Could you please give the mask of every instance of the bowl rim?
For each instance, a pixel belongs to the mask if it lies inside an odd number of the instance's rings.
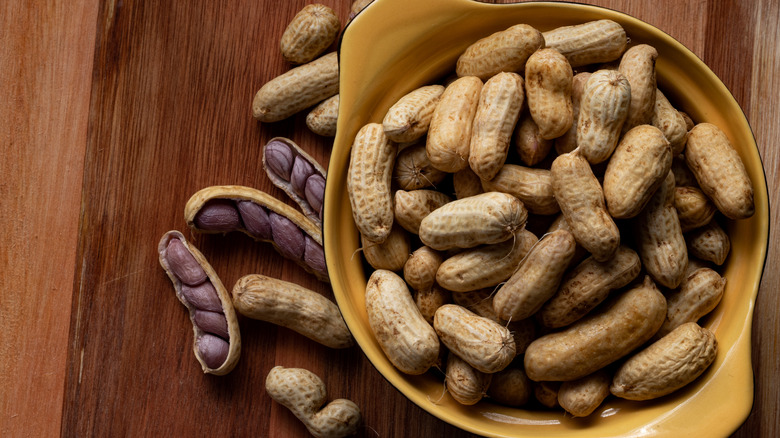
[[[742,334],[747,336],[747,349],[749,354],[751,341],[753,310],[766,264],[769,241],[770,212],[766,173],[753,131],[743,109],[738,103],[729,89],[701,58],[684,45],[659,28],[626,13],[602,6],[556,1],[530,2],[507,4],[489,4],[471,0],[436,0],[436,3],[467,4],[471,7],[500,9],[505,8],[550,7],[561,7],[600,11],[610,16],[604,18],[620,17],[622,21],[630,22],[634,25],[650,30],[654,35],[662,37],[669,44],[683,51],[685,56],[693,59],[704,68],[705,72],[713,77],[725,93],[725,96],[739,108],[741,119],[736,124],[744,122],[749,132],[752,142],[747,148],[755,151],[759,161],[763,181],[757,185],[754,181],[754,190],[762,188],[760,196],[764,198],[766,206],[764,210],[766,227],[758,231],[765,233],[764,244],[760,251],[761,264],[749,302],[750,307]],[[455,423],[435,409],[431,409],[418,403],[386,375],[358,342],[362,352],[380,375],[409,400],[430,414],[450,424],[473,433],[484,434],[482,430],[476,429],[467,424]],[[352,23],[359,22],[361,14],[378,4],[389,3],[389,0],[376,0],[359,12],[345,27],[338,42],[339,60],[341,64],[341,52],[345,39],[349,40]],[[323,240],[326,251],[326,263],[330,266],[328,253],[329,241],[326,236],[330,216],[335,216],[334,209],[328,209],[329,203],[325,202],[323,218]],[[751,384],[751,401],[740,421],[730,426],[728,433],[731,433],[744,423],[752,409],[754,395],[752,391],[755,384]],[[335,301],[340,304],[342,300],[348,299],[333,281]],[[345,143],[339,140],[338,131],[333,153]],[[342,313],[349,329],[354,333],[351,319]],[[329,193],[336,191],[326,182],[326,201]],[[339,127],[343,129],[343,119],[340,108]],[[755,380],[751,368],[750,379]],[[343,307],[339,305],[340,312]],[[749,363],[751,358],[748,353]]]

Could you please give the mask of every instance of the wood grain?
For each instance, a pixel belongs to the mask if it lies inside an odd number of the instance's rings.
[[[332,298],[331,290],[293,263],[279,258],[269,244],[255,243],[242,234],[199,236],[187,231],[182,210],[189,196],[204,186],[241,183],[287,199],[262,173],[260,146],[276,135],[292,138],[326,166],[332,142],[308,132],[302,115],[274,124],[257,124],[250,115],[251,98],[262,84],[289,68],[278,53],[278,40],[286,24],[308,1],[239,0],[174,2],[85,0],[41,2],[13,0],[0,3],[0,89],[4,90],[0,116],[0,140],[3,144],[0,166],[0,226],[7,234],[1,246],[0,319],[8,333],[0,338],[0,436],[159,436],[307,436],[304,426],[288,411],[266,397],[262,383],[272,365],[307,367],[324,378],[330,397],[348,397],[362,407],[366,425],[358,435],[367,437],[440,436],[472,436],[434,418],[410,402],[382,378],[357,348],[334,352],[288,330],[241,317],[242,357],[236,369],[226,377],[203,376],[191,352],[192,334],[185,312],[157,261],[156,242],[168,229],[179,229],[209,258],[228,289],[244,274],[261,273],[298,283]],[[776,235],[780,154],[773,144],[780,135],[780,47],[780,2],[769,0],[751,2],[706,0],[686,2],[597,0],[584,2],[627,12],[662,29],[694,51],[718,74],[740,103],[753,127],[769,182],[772,228],[769,254],[754,316],[753,355],[756,389],[752,414],[734,436],[780,436],[780,394],[777,390],[780,294],[780,265]],[[322,0],[345,21],[350,9],[350,0]]]
[[[0,341],[0,436],[54,436],[60,429],[68,338],[68,328],[76,262],[75,246],[78,240],[85,143],[90,109],[91,66],[95,36],[95,5],[90,2],[44,4],[32,1],[0,1],[0,89],[3,95],[0,110],[0,141],[2,145],[0,164],[0,227],[4,234],[0,248],[0,320],[5,331]]]

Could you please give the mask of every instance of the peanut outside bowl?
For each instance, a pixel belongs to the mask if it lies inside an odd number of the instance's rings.
[[[744,114],[726,87],[700,59],[671,37],[652,26],[622,13],[597,7],[562,3],[529,3],[506,5],[489,5],[466,0],[377,0],[366,8],[346,27],[340,47],[340,109],[337,134],[330,161],[324,206],[324,242],[327,266],[336,300],[355,339],[378,371],[410,400],[441,420],[470,432],[493,437],[579,436],[602,437],[668,435],[727,436],[737,429],[749,415],[753,399],[753,376],[751,366],[751,333],[752,313],[764,264],[768,239],[768,200],[766,182],[756,144]],[[350,147],[357,131],[368,122],[381,122],[387,109],[400,97],[419,86],[431,83],[454,71],[455,60],[466,47],[477,39],[519,23],[527,23],[542,31],[606,17],[622,24],[633,42],[649,43],[658,49],[657,82],[677,108],[687,112],[698,122],[708,121],[722,128],[739,152],[754,183],[756,211],[754,217],[729,225],[732,248],[723,274],[728,280],[722,303],[701,323],[715,332],[720,348],[714,364],[697,381],[668,396],[650,402],[632,402],[610,397],[590,417],[577,419],[558,411],[540,411],[504,407],[486,399],[471,407],[461,406],[448,395],[442,397],[443,375],[435,369],[421,376],[408,376],[398,371],[390,364],[371,332],[366,316],[364,296],[368,275],[361,260],[359,237],[353,221],[346,186]]]

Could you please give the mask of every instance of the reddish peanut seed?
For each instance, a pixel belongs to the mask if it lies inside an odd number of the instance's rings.
[[[268,240],[272,238],[272,233],[270,221],[268,214],[263,207],[251,201],[242,201],[237,202],[238,209],[241,215],[241,218],[247,231],[252,235],[259,239]]]
[[[171,270],[174,274],[183,284],[192,285],[197,285],[205,281],[207,277],[206,273],[200,265],[185,247],[183,243],[178,239],[171,239],[168,244],[165,257],[169,264]]]
[[[304,262],[313,269],[319,273],[327,275],[327,271],[324,254],[324,251],[321,245],[320,245],[308,236],[304,236],[305,245],[304,256]]]
[[[277,175],[286,181],[290,181],[294,161],[295,157],[292,149],[283,142],[278,140],[273,140],[267,144],[264,152],[267,166]]]
[[[304,192],[307,200],[314,210],[321,211],[323,201],[325,185],[325,180],[321,175],[313,174],[306,181]]]
[[[224,314],[215,312],[200,310],[194,310],[193,319],[196,325],[202,330],[207,333],[211,333],[224,339],[229,339],[227,321]]]
[[[277,245],[283,256],[296,260],[300,260],[303,257],[305,249],[305,241],[303,232],[290,220],[273,212],[269,212],[269,217],[272,229],[273,240]]]
[[[241,226],[241,222],[240,215],[232,201],[221,199],[216,199],[208,202],[195,217],[195,222],[198,227],[211,230],[228,232]]]
[[[197,348],[206,365],[207,366],[212,369],[218,369],[225,361],[229,352],[229,343],[222,338],[207,333],[197,339]]]
[[[182,286],[181,291],[187,302],[197,309],[205,310],[215,312],[222,312],[222,307],[215,289],[211,282],[204,282],[196,286],[191,286],[184,284]]]
[[[308,178],[314,174],[314,170],[313,166],[300,156],[297,156],[294,161],[290,181],[293,190],[300,196],[305,196],[305,188]]]

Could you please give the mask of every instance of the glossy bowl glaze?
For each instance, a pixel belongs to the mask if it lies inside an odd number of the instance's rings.
[[[753,403],[753,379],[750,347],[752,314],[766,255],[768,236],[768,201],[766,181],[754,138],[742,110],[724,85],[702,61],[673,38],[647,23],[613,10],[577,4],[540,2],[505,5],[484,4],[466,0],[375,0],[346,27],[340,47],[340,110],[337,135],[330,160],[324,206],[324,242],[327,265],[334,293],[347,324],[364,353],[382,375],[413,402],[440,419],[465,430],[486,436],[505,437],[601,437],[666,435],[727,436],[746,420]],[[351,145],[356,132],[367,122],[381,122],[387,109],[400,97],[415,88],[438,80],[453,71],[456,58],[467,46],[478,39],[518,23],[528,23],[541,31],[608,17],[624,26],[632,42],[648,43],[658,49],[657,82],[677,108],[690,114],[695,121],[715,123],[726,133],[739,152],[754,184],[756,213],[752,218],[729,224],[732,247],[723,274],[728,280],[722,303],[702,323],[716,333],[720,348],[714,364],[695,382],[668,396],[650,402],[631,402],[610,397],[596,412],[582,420],[560,412],[510,408],[484,400],[472,407],[462,406],[447,395],[442,398],[443,376],[436,369],[418,377],[400,373],[390,364],[373,336],[367,321],[364,297],[367,275],[359,251],[359,237],[354,224],[345,183]]]

